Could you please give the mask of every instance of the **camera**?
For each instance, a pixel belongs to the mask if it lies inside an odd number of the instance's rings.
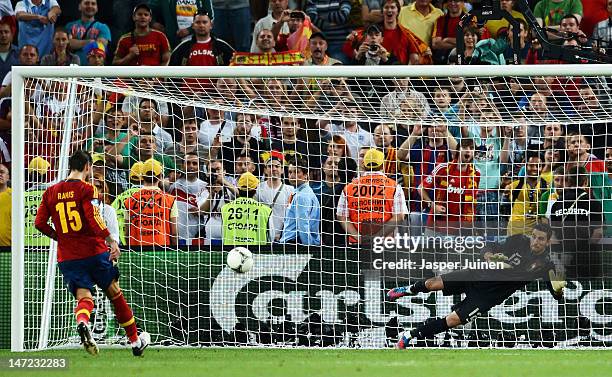
[[[379,46],[376,44],[370,44],[369,47],[369,52],[373,53],[377,53],[379,49]]]

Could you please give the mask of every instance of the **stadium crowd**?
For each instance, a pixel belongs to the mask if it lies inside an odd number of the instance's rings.
[[[575,237],[596,242],[612,234],[612,169],[611,130],[606,122],[571,122],[585,114],[606,116],[611,98],[607,78],[547,77],[470,80],[459,78],[445,80],[336,78],[307,80],[175,79],[116,80],[115,88],[135,88],[142,91],[191,95],[220,103],[211,109],[140,97],[121,91],[79,89],[80,106],[69,107],[67,83],[30,80],[25,86],[26,156],[11,156],[11,66],[16,65],[149,65],[196,66],[235,65],[330,65],[457,64],[456,27],[464,14],[482,3],[458,0],[317,0],[223,1],[219,0],[81,1],[25,0],[14,3],[0,0],[0,129],[0,246],[10,245],[11,192],[9,174],[11,159],[24,158],[27,169],[26,214],[26,246],[48,244],[32,226],[43,190],[56,179],[64,120],[74,111],[71,150],[86,149],[92,153],[94,183],[100,194],[99,208],[112,233],[123,245],[266,244],[343,245],[360,243],[375,235],[392,235],[397,224],[409,223],[411,231],[456,234],[476,231],[494,237],[527,232],[539,220],[561,225],[586,224]],[[542,0],[529,2],[536,17],[555,43],[588,49],[607,48],[612,41],[612,1]],[[466,26],[464,38],[466,60],[472,64],[503,65],[512,58],[512,28],[506,20]],[[520,21],[520,58],[524,64],[564,63],[547,59],[522,14],[513,9],[514,0],[500,0],[502,7]],[[273,115],[296,108],[319,108],[322,116],[315,120]],[[224,104],[234,102],[239,107],[255,108],[258,115],[222,110]],[[349,120],[356,114],[390,121],[365,123]]]

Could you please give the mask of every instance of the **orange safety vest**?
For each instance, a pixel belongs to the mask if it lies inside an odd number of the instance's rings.
[[[130,197],[125,200],[125,207],[129,214],[129,232],[126,236],[129,245],[135,245],[148,246],[155,245],[166,246],[170,244],[170,218],[171,210],[174,204],[175,197],[171,195],[155,189],[144,188],[136,192]]]
[[[382,174],[375,173],[366,175],[355,179],[343,189],[346,198],[349,216],[349,220],[356,228],[359,234],[374,234],[381,228],[382,224],[390,220],[392,216],[395,192],[397,187],[396,181]],[[355,242],[355,238],[349,237],[349,242]]]

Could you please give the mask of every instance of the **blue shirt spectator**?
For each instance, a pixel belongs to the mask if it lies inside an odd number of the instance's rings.
[[[285,215],[283,230],[279,243],[294,243],[306,245],[320,245],[320,221],[321,209],[319,201],[308,183],[308,171],[302,158],[298,158],[295,163],[292,163],[289,167],[289,177],[290,183],[296,186],[294,194],[290,198],[290,204]]]
[[[305,7],[305,12],[311,19],[314,24],[325,34],[328,44],[327,52],[329,56],[340,61],[345,64],[349,63],[347,56],[342,51],[342,47],[346,40],[347,35],[351,32],[351,27],[349,17],[352,7],[351,0],[308,0]]]
[[[34,45],[38,50],[39,56],[43,56],[51,52],[52,48],[52,41],[55,28],[55,23],[61,11],[59,6],[56,0],[24,0],[18,2],[15,7],[16,16],[19,28],[18,41],[19,48],[26,44]]]
[[[97,0],[80,0],[79,5],[79,9],[81,13],[81,19],[67,23],[65,28],[69,36],[71,50],[79,56],[81,65],[88,65],[87,53],[84,47],[90,43],[97,41],[106,46],[111,39],[111,33],[109,27],[105,24],[96,20],[95,17],[98,11]]]

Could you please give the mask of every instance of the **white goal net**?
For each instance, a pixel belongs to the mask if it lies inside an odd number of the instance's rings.
[[[137,72],[120,69],[15,67],[12,99],[13,143],[12,350],[34,350],[78,345],[74,316],[75,302],[65,287],[56,263],[56,246],[34,229],[34,219],[44,189],[67,176],[67,158],[79,148],[92,152],[94,171],[91,183],[99,189],[101,214],[122,248],[119,283],[135,315],[138,327],[151,333],[155,345],[225,346],[248,345],[379,348],[392,346],[403,331],[455,310],[464,296],[432,292],[390,301],[385,294],[389,289],[472,265],[511,237],[530,236],[535,223],[551,224],[554,235],[546,251],[569,279],[563,301],[554,300],[542,280],[529,282],[492,310],[470,313],[470,322],[415,345],[431,347],[606,347],[612,343],[612,128],[612,67],[563,65],[526,67],[321,67],[179,68],[139,67]],[[108,300],[98,290],[92,320],[94,334],[100,345],[126,344],[125,334],[117,323]],[[228,251],[240,243],[254,254],[253,270],[236,274],[224,262]],[[249,186],[256,192],[251,201],[235,201]],[[251,216],[254,207],[269,215],[262,222]],[[247,171],[258,179],[245,179]]]

